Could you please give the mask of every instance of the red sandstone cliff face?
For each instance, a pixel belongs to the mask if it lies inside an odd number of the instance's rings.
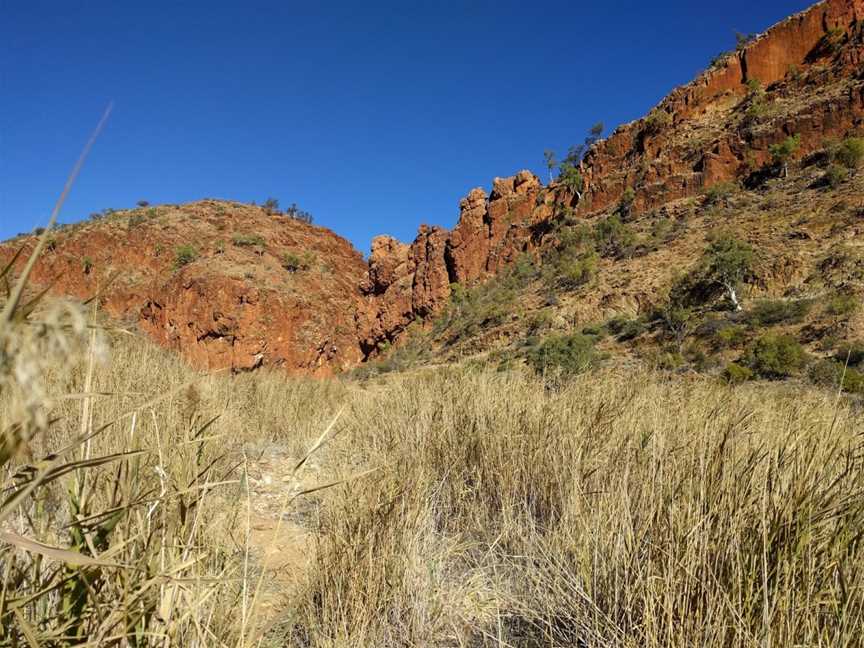
[[[391,341],[411,322],[442,310],[451,292],[442,277],[468,285],[487,278],[525,252],[542,245],[547,226],[566,208],[586,218],[616,207],[627,187],[635,190],[634,210],[640,213],[698,193],[719,182],[744,178],[770,161],[769,147],[796,133],[801,139],[799,158],[823,147],[826,138],[843,137],[864,127],[864,0],[826,0],[780,23],[689,84],[675,90],[654,109],[669,116],[652,129],[647,118],[622,126],[588,152],[582,169],[586,184],[581,201],[554,181],[547,189],[528,171],[495,182],[490,196],[481,188],[474,189],[461,201],[459,222],[451,233],[424,227],[410,247],[383,238],[375,242],[364,289],[373,326],[359,325],[367,334],[362,347],[367,354],[380,341]],[[746,115],[748,84],[756,79],[765,90],[765,114],[755,119]],[[422,303],[417,301],[417,286],[424,286]],[[429,246],[429,232],[434,232],[435,243]]]
[[[280,216],[267,215],[261,208],[237,203],[207,200],[185,205],[133,210],[57,231],[50,249],[37,264],[33,279],[36,284],[53,286],[53,292],[85,299],[99,293],[102,307],[110,316],[140,329],[161,345],[178,351],[195,366],[211,369],[249,370],[261,366],[279,367],[295,373],[324,376],[356,364],[362,359],[352,316],[359,296],[358,287],[367,269],[362,257],[348,242],[325,229]],[[0,265],[19,247],[32,248],[34,238],[30,238],[0,246]],[[176,268],[177,249],[191,245],[196,255],[190,263]],[[284,256],[295,255],[305,267],[292,271]]]
[[[448,303],[451,283],[472,284],[490,277],[524,253],[542,246],[557,217],[565,212],[588,218],[614,208],[627,188],[635,190],[634,211],[643,212],[698,193],[718,182],[744,178],[769,160],[769,147],[795,133],[802,137],[799,158],[821,148],[827,137],[841,137],[864,128],[864,0],[827,0],[780,23],[694,81],[675,90],[654,109],[668,117],[625,124],[587,153],[582,169],[586,184],[581,201],[556,182],[545,188],[530,171],[494,181],[491,193],[474,188],[461,203],[459,220],[453,231],[423,225],[411,245],[384,236],[374,240],[368,264],[346,241],[327,230],[267,214],[257,207],[212,201],[126,212],[105,222],[91,223],[58,234],[56,246],[38,265],[34,281],[75,297],[92,297],[116,268],[120,278],[103,293],[102,303],[110,315],[133,323],[165,347],[177,349],[199,367],[244,369],[270,365],[313,375],[326,375],[354,365],[375,354],[383,343],[395,342],[410,323],[434,317]],[[747,82],[757,79],[765,90],[763,111],[756,119],[748,113]],[[200,253],[194,263],[173,269],[175,248],[192,243]],[[307,269],[285,269],[284,254],[311,254]],[[234,246],[234,235],[261,235],[264,244]],[[32,246],[28,239],[0,247],[0,260],[10,257],[17,245]]]

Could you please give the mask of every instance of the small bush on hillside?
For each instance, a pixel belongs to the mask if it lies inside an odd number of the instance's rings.
[[[812,365],[808,370],[808,378],[815,384],[834,389],[839,388],[848,393],[864,394],[864,374],[852,367],[827,360],[820,360]]]
[[[646,132],[652,135],[657,134],[672,124],[672,117],[666,110],[658,109],[651,112],[645,120],[645,128]]]
[[[737,191],[738,187],[735,182],[720,182],[706,189],[704,193],[706,205],[712,205],[725,203],[729,197]]]
[[[757,121],[763,117],[767,112],[766,93],[760,82],[756,79],[750,79],[747,83],[748,91],[744,101],[746,102],[745,117],[745,123],[752,123]]]
[[[90,221],[91,220],[100,220],[105,217],[103,216],[105,215],[100,212],[93,212],[89,214]]]
[[[557,288],[574,289],[589,282],[596,270],[598,259],[593,244],[592,234],[589,228],[584,225],[562,228],[558,235],[558,242],[554,249],[547,253],[543,260],[541,274],[545,284],[551,290]]]
[[[858,310],[861,305],[861,301],[856,295],[850,294],[839,294],[830,298],[825,307],[825,313],[831,316],[838,317],[842,317],[850,315]]]
[[[623,193],[616,209],[616,214],[622,219],[626,219],[630,216],[636,196],[634,189],[631,187],[627,187]]]
[[[592,337],[576,333],[570,335],[550,336],[526,352],[525,357],[529,365],[539,374],[558,373],[564,376],[577,374],[590,368],[597,360],[597,355]]]
[[[824,184],[832,188],[837,188],[843,184],[848,179],[849,173],[845,167],[835,163],[831,163],[825,173],[824,178]]]
[[[801,321],[811,309],[812,302],[808,300],[785,301],[781,300],[760,300],[754,304],[746,314],[746,321],[752,326],[770,326]]]
[[[864,365],[864,342],[858,341],[854,341],[839,347],[835,353],[834,358],[839,362],[853,366]]]
[[[720,329],[716,334],[715,338],[722,346],[729,347],[733,347],[738,346],[744,342],[746,338],[746,331],[744,327],[737,325],[730,325]]]
[[[650,241],[652,246],[658,246],[672,239],[675,223],[673,219],[666,217],[660,217],[652,223],[650,235]]]
[[[728,364],[723,371],[723,376],[725,380],[731,384],[738,384],[754,379],[754,372],[748,367],[733,362]]]
[[[315,260],[314,253],[307,251],[301,255],[291,252],[285,253],[282,260],[282,267],[290,272],[306,271],[310,269]]]
[[[613,215],[597,222],[594,227],[594,239],[598,252],[604,257],[621,257],[631,254],[637,237],[630,227],[623,223],[617,215]]]
[[[574,289],[589,282],[596,272],[598,261],[598,256],[594,253],[585,253],[572,258],[562,259],[557,269],[557,279],[560,286],[566,289]]]
[[[451,302],[433,326],[433,335],[444,336],[446,344],[454,344],[463,339],[475,336],[485,329],[505,323],[518,315],[517,298],[517,291],[525,286],[536,277],[536,271],[528,272],[524,266],[521,271],[508,271],[482,284],[467,289],[459,284],[451,284]]]
[[[676,350],[679,354],[682,349],[684,342],[689,334],[698,324],[698,317],[693,308],[687,307],[677,303],[672,300],[657,311],[658,318],[667,336],[673,339],[676,345]]]
[[[199,257],[197,249],[193,246],[188,244],[186,245],[178,246],[175,250],[174,266],[176,270],[195,261]]]
[[[632,318],[624,316],[616,316],[606,322],[605,328],[620,341],[628,341],[637,337],[647,330],[647,326],[645,322],[642,318]]]
[[[833,157],[836,162],[851,170],[857,169],[864,161],[864,138],[858,137],[850,137],[843,141],[834,153]]]
[[[150,203],[146,200],[141,200],[137,201],[136,205],[141,208],[144,208],[148,207]]]
[[[778,379],[788,377],[796,374],[806,365],[806,353],[797,340],[790,336],[766,334],[755,341],[745,358],[745,364],[760,377],[771,379]]]
[[[242,247],[265,246],[265,240],[260,235],[250,234],[235,234],[232,239],[235,246]]]
[[[598,340],[606,336],[607,331],[604,325],[594,324],[590,324],[583,327],[581,331],[582,335],[590,336]]]
[[[85,256],[82,261],[82,269],[84,274],[89,275],[92,270],[94,265],[92,259],[89,257]]]
[[[273,215],[279,213],[279,202],[276,198],[268,197],[261,206],[264,211],[268,214]]]
[[[532,313],[527,320],[527,328],[529,335],[536,335],[551,328],[553,316],[552,312],[546,308]]]

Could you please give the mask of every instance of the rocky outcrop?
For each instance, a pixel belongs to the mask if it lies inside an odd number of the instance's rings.
[[[469,286],[495,275],[525,253],[541,246],[559,214],[589,218],[615,208],[628,188],[634,191],[633,213],[644,212],[699,193],[720,182],[747,177],[770,160],[769,147],[793,134],[800,136],[799,158],[822,148],[824,140],[864,129],[864,0],[826,0],[778,24],[689,83],[673,91],[646,118],[622,126],[588,152],[580,168],[586,184],[580,198],[556,181],[545,188],[529,170],[494,180],[490,193],[476,187],[461,201],[459,219],[452,231],[424,225],[410,245],[385,236],[374,239],[368,263],[345,241],[328,230],[266,213],[255,206],[213,201],[122,212],[105,221],[80,225],[58,234],[53,248],[38,265],[34,280],[64,294],[88,298],[101,289],[103,306],[111,316],[134,323],[165,347],[177,349],[198,366],[242,370],[271,365],[313,375],[328,375],[374,356],[415,321],[427,321],[447,306],[453,282]],[[183,245],[192,245],[196,256],[190,264],[175,267],[176,250]],[[31,237],[0,247],[0,262],[20,246],[33,246]],[[108,286],[113,270],[121,271],[117,280]]]
[[[693,196],[718,183],[743,178],[770,161],[769,147],[796,133],[801,139],[798,158],[821,148],[826,138],[843,136],[864,125],[864,86],[861,82],[864,0],[827,0],[781,22],[686,85],[675,90],[655,108],[654,114],[664,113],[666,117],[642,119],[619,127],[610,137],[594,145],[581,165],[586,187],[581,200],[556,182],[544,189],[535,175],[525,170],[509,178],[495,178],[490,195],[476,187],[461,201],[458,223],[450,233],[424,227],[409,248],[384,239],[373,246],[366,292],[370,303],[364,350],[373,350],[379,341],[392,341],[411,321],[439,312],[450,296],[444,278],[467,285],[486,279],[514,261],[522,253],[542,244],[543,225],[566,208],[586,217],[615,208],[628,188],[635,190],[634,213],[654,209],[672,201]],[[764,114],[755,118],[748,114],[752,81],[764,89]],[[429,232],[434,231],[434,244],[430,245]]]
[[[248,370],[263,366],[279,367],[291,372],[323,377],[353,366],[362,360],[353,319],[358,297],[358,286],[368,269],[363,259],[348,242],[328,230],[282,216],[268,214],[259,207],[229,202],[207,200],[180,206],[169,205],[118,212],[101,220],[65,227],[54,234],[52,244],[35,268],[33,283],[51,286],[54,292],[83,299],[98,295],[103,311],[116,320],[138,328],[164,347],[176,350],[198,368]],[[34,237],[28,237],[0,246],[0,265],[19,248],[32,249]],[[185,250],[187,264],[177,263]]]
[[[864,118],[864,104],[860,82],[864,0],[825,0],[771,28],[739,51],[731,54],[692,82],[673,91],[652,112],[667,114],[663,128],[653,128],[649,117],[622,126],[588,153],[583,167],[587,186],[584,199],[577,207],[582,214],[614,207],[628,186],[637,191],[636,209],[651,209],[669,201],[693,195],[714,184],[744,175],[770,160],[769,147],[794,133],[801,135],[800,158],[822,146],[825,137],[840,136],[860,127]],[[746,118],[748,81],[766,89],[764,117],[754,119]]]

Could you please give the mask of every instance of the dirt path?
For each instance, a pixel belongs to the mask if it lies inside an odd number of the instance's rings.
[[[262,569],[265,573],[258,599],[258,625],[262,634],[278,619],[278,613],[292,593],[296,591],[314,556],[314,544],[310,524],[308,504],[304,510],[302,498],[291,503],[292,497],[301,489],[315,483],[315,467],[305,468],[297,478],[292,473],[298,459],[287,455],[279,446],[273,445],[250,456],[246,466],[248,477],[251,510],[249,516],[249,543],[250,573],[254,573],[254,581],[256,585]]]

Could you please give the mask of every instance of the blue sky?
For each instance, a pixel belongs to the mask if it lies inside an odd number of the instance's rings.
[[[420,223],[455,225],[459,200],[469,190],[526,167],[543,174],[543,148],[564,151],[600,119],[608,129],[641,116],[675,86],[691,79],[717,52],[734,47],[734,31],[757,32],[811,3],[791,0],[726,0],[722,3],[679,1],[646,3],[633,1],[524,3],[507,1],[421,2],[135,2],[0,0],[0,239],[44,223],[74,161],[107,103],[113,99],[115,110],[60,216],[69,223],[97,210],[132,206],[138,199],[173,203],[211,197],[260,202],[272,195],[285,205],[295,202],[367,253],[371,237],[384,232],[410,242]]]

